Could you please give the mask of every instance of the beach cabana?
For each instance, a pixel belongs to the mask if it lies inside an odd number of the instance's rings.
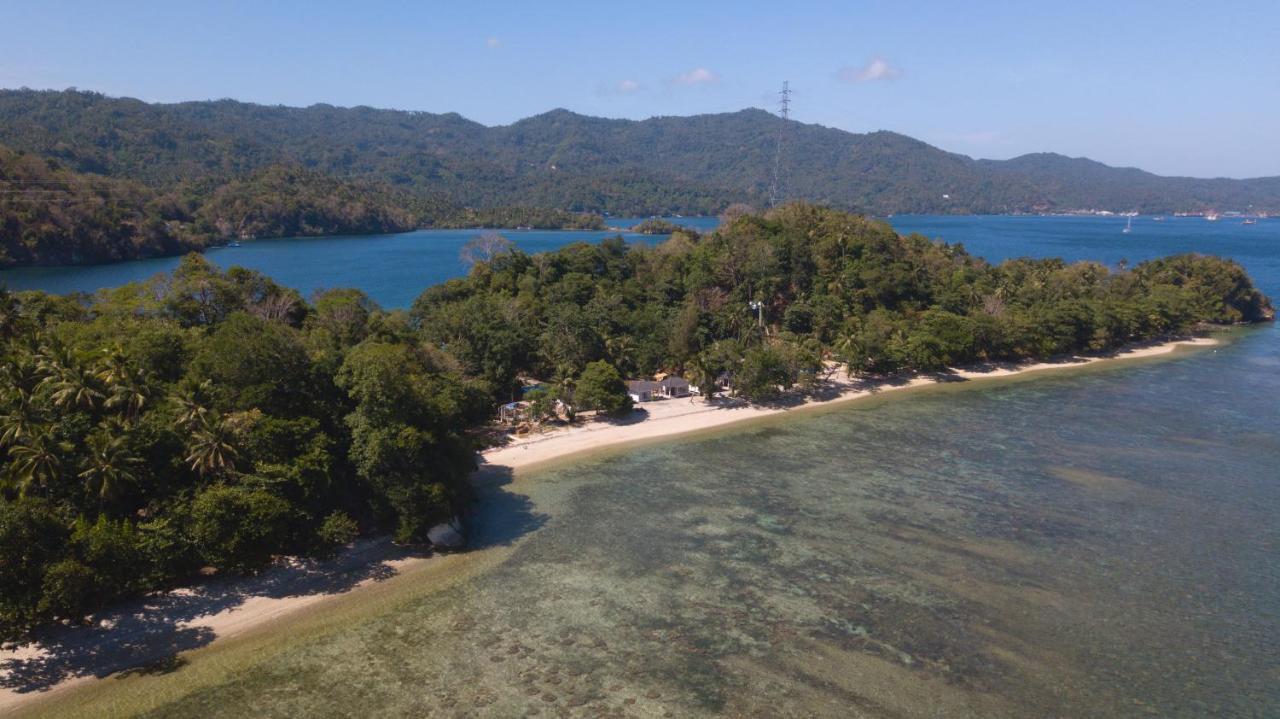
[[[498,415],[500,422],[507,424],[516,424],[526,419],[527,410],[531,403],[522,401],[508,403],[500,406]]]

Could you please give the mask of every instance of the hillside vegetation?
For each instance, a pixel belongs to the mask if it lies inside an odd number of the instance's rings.
[[[715,214],[733,201],[764,205],[780,119],[762,110],[687,117],[659,117],[641,121],[599,119],[558,109],[502,127],[486,127],[456,115],[315,105],[307,108],[256,105],[227,100],[158,105],[86,92],[0,91],[0,143],[53,158],[74,170],[131,179],[159,188],[210,177],[224,182],[272,165],[295,164],[340,178],[376,181],[420,196],[436,193],[461,206],[479,208],[518,205],[624,215]],[[993,213],[1091,208],[1165,213],[1210,208],[1280,210],[1280,177],[1247,180],[1172,178],[1051,154],[1029,155],[1007,161],[976,161],[888,131],[860,134],[795,122],[787,126],[783,170],[788,196],[871,213]]]
[[[347,180],[296,165],[271,165],[225,182],[211,178],[169,187],[152,187],[139,182],[67,169],[59,162],[0,146],[0,266],[90,264],[177,254],[245,238],[376,234],[406,231],[422,227],[456,227],[604,229],[603,219],[598,215],[528,207],[463,208],[438,193],[414,193],[371,180]]]

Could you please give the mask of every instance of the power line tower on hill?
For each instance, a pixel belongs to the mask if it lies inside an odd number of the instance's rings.
[[[779,107],[779,115],[782,121],[779,125],[776,141],[773,171],[769,195],[770,207],[776,206],[780,201],[785,200],[786,192],[785,183],[782,176],[782,160],[784,139],[789,122],[790,96],[789,81],[784,81],[780,92]]]

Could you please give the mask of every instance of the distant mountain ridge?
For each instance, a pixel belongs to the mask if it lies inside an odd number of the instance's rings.
[[[0,144],[50,158],[73,170],[133,180],[158,188],[180,183],[227,182],[276,164],[294,165],[343,178],[380,183],[413,194],[480,208],[517,205],[620,214],[715,213],[731,202],[765,202],[780,119],[762,110],[633,121],[591,117],[557,109],[504,126],[488,127],[457,115],[317,105],[305,108],[259,105],[227,100],[157,104],[78,91],[0,90]],[[975,160],[893,132],[858,133],[794,122],[786,128],[783,167],[787,196],[870,213],[1001,213],[1098,209],[1160,213],[1211,209],[1280,211],[1280,176],[1242,180],[1169,177],[1044,152],[1003,161]]]

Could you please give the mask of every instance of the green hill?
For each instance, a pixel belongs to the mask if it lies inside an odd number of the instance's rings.
[[[65,195],[31,193],[15,176],[0,176],[5,189],[1,264],[95,262],[177,252],[237,236],[385,232],[421,226],[602,226],[587,213],[630,215],[718,213],[731,203],[766,204],[780,119],[762,110],[637,121],[593,118],[558,109],[504,126],[490,128],[455,115],[319,105],[303,108],[258,105],[228,100],[159,104],[78,91],[0,90],[0,144],[37,157],[5,161],[10,173],[56,173]],[[1210,208],[1280,212],[1280,176],[1247,180],[1165,177],[1046,153],[1004,161],[974,160],[892,132],[855,133],[793,122],[786,127],[783,167],[785,196],[873,214],[1041,212],[1088,208],[1159,213]]]

